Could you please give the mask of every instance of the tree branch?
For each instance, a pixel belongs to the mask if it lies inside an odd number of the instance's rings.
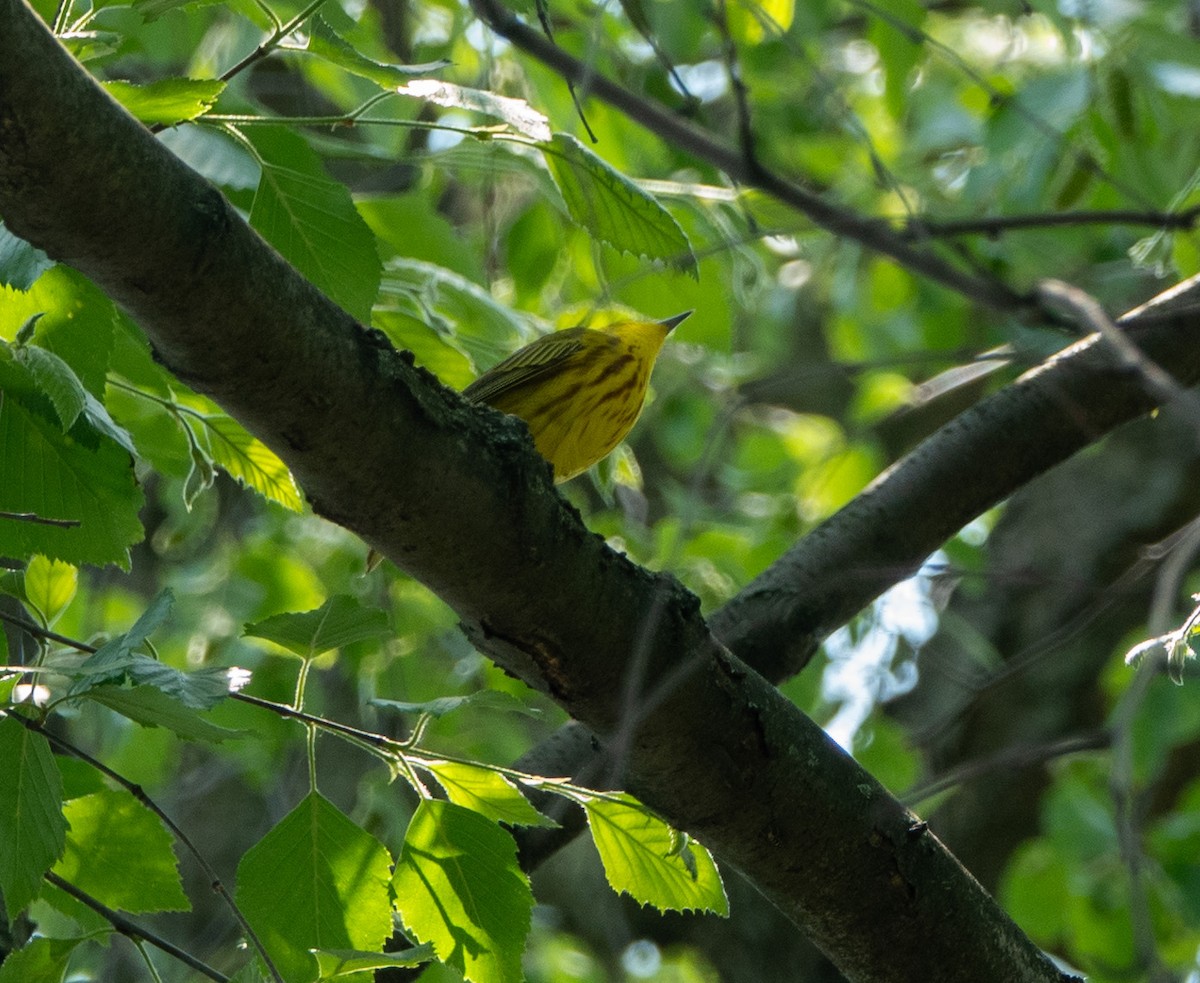
[[[112,925],[116,931],[132,939],[147,942],[205,976],[219,983],[228,983],[229,978],[168,941],[145,929],[51,871],[45,874],[46,880],[97,913]]]

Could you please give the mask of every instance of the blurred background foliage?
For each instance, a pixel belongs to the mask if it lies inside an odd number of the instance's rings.
[[[456,389],[539,332],[632,309],[656,318],[695,308],[660,357],[650,401],[626,448],[562,489],[590,526],[639,563],[674,572],[713,611],[939,424],[1071,339],[1065,334],[987,312],[712,169],[581,91],[581,116],[564,81],[490,33],[461,0],[328,0],[259,58],[242,61],[303,7],[287,0],[34,2],[96,77],[135,83],[225,79],[159,138],[220,188],[279,250],[342,304]],[[1197,978],[1200,943],[1200,716],[1195,687],[1137,675],[1121,661],[1130,644],[1178,624],[1195,589],[1196,435],[1167,411],[1115,434],[968,527],[926,566],[830,639],[824,657],[783,688],[896,793],[907,797],[1040,945],[1097,981]],[[635,92],[732,141],[746,120],[760,162],[1019,290],[1048,275],[1076,282],[1118,314],[1200,268],[1200,244],[1190,224],[1166,218],[1197,204],[1200,11],[1186,2],[870,2],[551,0],[544,12],[556,43]],[[178,600],[155,644],[161,658],[182,668],[235,665],[252,670],[251,693],[286,703],[300,662],[242,633],[243,625],[345,594],[386,612],[394,634],[322,656],[308,690],[311,711],[401,737],[413,721],[371,706],[374,697],[413,702],[485,689],[506,690],[540,711],[537,717],[471,710],[433,722],[427,744],[507,764],[562,722],[561,710],[497,671],[464,642],[447,607],[389,565],[365,577],[363,544],[305,512],[287,474],[233,423],[158,368],[133,325],[80,277],[15,249],[5,253],[2,336],[13,343],[30,313],[44,312],[32,342],[58,353],[133,440],[140,491],[113,492],[145,527],[84,556],[68,604],[36,611],[19,573],[36,548],[8,539],[7,605],[85,642],[126,630],[163,586]],[[540,869],[526,971],[531,981],[837,978],[731,871],[732,921],[651,915],[604,891],[590,843],[578,842]],[[217,745],[192,744],[89,705],[62,709],[61,732],[143,788],[187,829],[223,875],[298,800],[307,779],[302,728],[228,700],[209,716],[249,735]],[[698,274],[600,243],[569,213],[541,155],[490,116],[395,93],[357,111],[410,73],[523,100],[658,200],[688,236]],[[325,739],[317,755],[321,791],[395,851],[415,802],[376,762]],[[226,971],[237,968],[237,929],[185,861],[192,914],[159,916],[158,930]],[[72,979],[145,979],[141,958],[120,942],[77,955]],[[9,665],[38,657],[30,637],[7,631]],[[68,790],[93,791],[86,768],[63,761]],[[42,926],[68,917],[42,899],[30,914]],[[158,959],[163,980],[189,979],[185,968]]]

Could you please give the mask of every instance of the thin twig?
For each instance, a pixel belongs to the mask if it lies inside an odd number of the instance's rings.
[[[47,871],[44,876],[47,881],[62,890],[99,914],[121,934],[135,940],[139,939],[150,944],[218,983],[228,983],[229,978],[187,952],[135,923],[51,871]]]
[[[918,217],[908,220],[899,230],[899,236],[908,239],[970,235],[997,236],[1005,232],[1027,229],[1050,229],[1067,226],[1102,224],[1107,225],[1144,225],[1162,229],[1190,230],[1195,227],[1200,216],[1200,205],[1177,212],[1150,211],[1126,209],[1088,211],[1084,210],[977,218],[940,220]]]
[[[1177,402],[1195,426],[1200,430],[1200,401],[1194,393],[1184,388],[1164,369],[1148,357],[1109,317],[1097,300],[1085,291],[1057,279],[1045,279],[1038,284],[1037,294],[1043,301],[1062,305],[1091,332],[1098,333],[1114,352],[1123,366],[1137,373],[1149,393],[1165,403]]]
[[[0,510],[0,519],[6,519],[46,525],[62,528],[71,528],[81,526],[81,520],[73,519],[61,519],[49,518],[30,512],[13,512]]]
[[[937,777],[912,788],[899,798],[905,805],[912,806],[954,787],[1003,769],[1013,769],[1031,767],[1068,755],[1091,750],[1103,750],[1110,746],[1112,736],[1107,731],[1101,730],[1091,733],[1062,739],[1041,745],[1010,747],[983,758],[966,762]]]

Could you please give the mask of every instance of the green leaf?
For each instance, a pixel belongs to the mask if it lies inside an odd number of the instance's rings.
[[[45,620],[45,625],[52,626],[74,598],[77,588],[78,570],[73,565],[49,559],[39,554],[31,559],[25,570],[24,591],[26,600],[33,605]]]
[[[396,952],[384,953],[372,953],[355,950],[335,949],[319,950],[315,953],[319,969],[319,977],[322,981],[379,969],[415,967],[435,958],[432,946],[422,945]]]
[[[400,86],[396,90],[398,94],[415,98],[443,107],[458,108],[485,115],[501,120],[517,132],[539,142],[547,142],[554,139],[547,117],[531,107],[526,100],[496,95],[489,91],[465,87],[432,79],[419,79]]]
[[[533,897],[527,879],[516,862],[516,845],[509,834],[479,814],[448,802],[423,800],[410,823],[392,881],[397,900],[397,909],[408,933],[420,941],[432,943],[439,959],[475,983],[496,983],[522,980],[521,956],[529,929]]]
[[[191,910],[183,889],[170,834],[157,816],[125,789],[101,791],[70,800],[63,808],[69,827],[64,854],[53,869],[57,875],[110,907],[132,913]]]
[[[70,957],[83,939],[70,939],[35,937],[21,948],[11,952],[0,966],[0,983],[60,983],[64,979]]]
[[[64,432],[70,430],[86,405],[87,391],[69,365],[54,353],[35,345],[30,345],[17,349],[16,354],[17,360],[27,368],[41,390],[52,402]]]
[[[536,337],[532,325],[508,307],[496,301],[486,289],[459,274],[423,260],[395,259],[389,261],[372,321],[399,347],[414,350],[420,363],[436,371],[445,384],[464,388],[475,376],[465,354],[477,365],[489,367]]]
[[[572,218],[585,227],[593,237],[621,251],[670,264],[687,272],[694,278],[698,277],[697,263],[686,235],[670,213],[654,198],[568,134],[557,133],[551,140],[539,144]]]
[[[261,638],[274,642],[306,660],[314,658],[324,652],[360,641],[388,636],[391,632],[386,613],[379,610],[366,608],[349,595],[333,595],[319,609],[301,613],[288,613],[276,615],[245,627],[244,635]]]
[[[77,695],[96,685],[120,681],[135,662],[134,650],[143,644],[151,633],[165,621],[174,603],[173,593],[168,589],[163,589],[156,597],[128,631],[111,639],[92,654],[78,668],[77,673],[81,678],[70,688],[69,695]]]
[[[533,717],[541,717],[541,710],[525,703],[509,693],[496,690],[480,690],[463,696],[442,697],[422,702],[407,702],[376,698],[369,701],[371,705],[381,709],[408,714],[421,714],[436,718],[466,707],[514,712]]]
[[[197,434],[214,462],[243,485],[256,491],[264,497],[296,512],[303,511],[303,499],[290,471],[278,456],[259,440],[250,434],[236,421],[224,414],[204,414]]]
[[[11,233],[0,221],[0,283],[23,291],[28,289],[43,273],[55,264],[47,255],[21,238]]]
[[[200,715],[196,710],[169,696],[161,690],[147,684],[126,688],[104,684],[90,689],[86,693],[86,698],[97,702],[128,718],[146,726],[160,726],[169,729],[183,739],[216,742],[248,736],[249,731],[231,729],[213,724]]]
[[[63,851],[66,824],[62,814],[62,782],[47,740],[6,715],[0,718],[0,831],[0,887],[10,919],[16,917],[38,894],[43,876]]]
[[[28,556],[38,553],[73,563],[116,564],[128,570],[128,548],[144,536],[138,513],[143,501],[128,452],[106,438],[95,439],[93,447],[75,439],[79,426],[66,435],[35,403],[5,391],[0,400],[0,462],[19,462],[20,467],[5,467],[5,480],[0,483],[0,511],[33,513],[44,518],[76,521],[80,525],[66,528],[0,519],[0,556]]]
[[[253,144],[261,156],[262,174],[250,214],[251,225],[309,280],[359,321],[366,323],[379,287],[381,268],[372,233],[356,210],[346,187],[326,177],[319,159],[301,137],[275,128],[261,128],[252,133]]]
[[[558,824],[538,812],[513,784],[505,776],[483,766],[447,761],[426,761],[421,764],[433,774],[451,802],[480,814],[494,821],[516,826],[554,827]]]
[[[101,83],[105,90],[143,124],[171,126],[198,118],[210,111],[226,84],[218,79],[169,78],[143,84],[119,80],[105,81]]]
[[[446,60],[414,65],[400,65],[380,63],[365,56],[334,31],[322,17],[315,17],[311,24],[311,31],[304,45],[304,50],[361,77],[366,78],[385,89],[400,86],[415,76],[422,76],[448,67],[451,63]]]
[[[590,799],[584,803],[593,838],[601,858],[609,884],[615,891],[627,893],[643,905],[650,904],[662,910],[701,910],[728,916],[728,903],[718,871],[708,851],[693,841],[684,840],[664,822],[650,815],[630,796],[622,795],[619,802],[607,797]]]
[[[38,345],[57,355],[68,364],[87,390],[101,399],[105,391],[108,369],[114,343],[116,324],[119,316],[112,301],[80,273],[66,266],[54,266],[43,273],[28,291],[22,292],[0,288],[0,338],[13,339],[31,316],[41,315],[35,327]]]
[[[393,930],[388,889],[390,854],[377,840],[346,817],[318,793],[312,792],[244,856],[238,867],[236,901],[288,983],[305,983],[318,977],[318,964],[309,949],[348,949],[380,951]]]

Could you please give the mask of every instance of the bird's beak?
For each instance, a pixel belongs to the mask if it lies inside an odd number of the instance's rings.
[[[693,310],[689,310],[682,313],[661,321],[658,323],[666,328],[669,333],[672,330],[692,314]]]

